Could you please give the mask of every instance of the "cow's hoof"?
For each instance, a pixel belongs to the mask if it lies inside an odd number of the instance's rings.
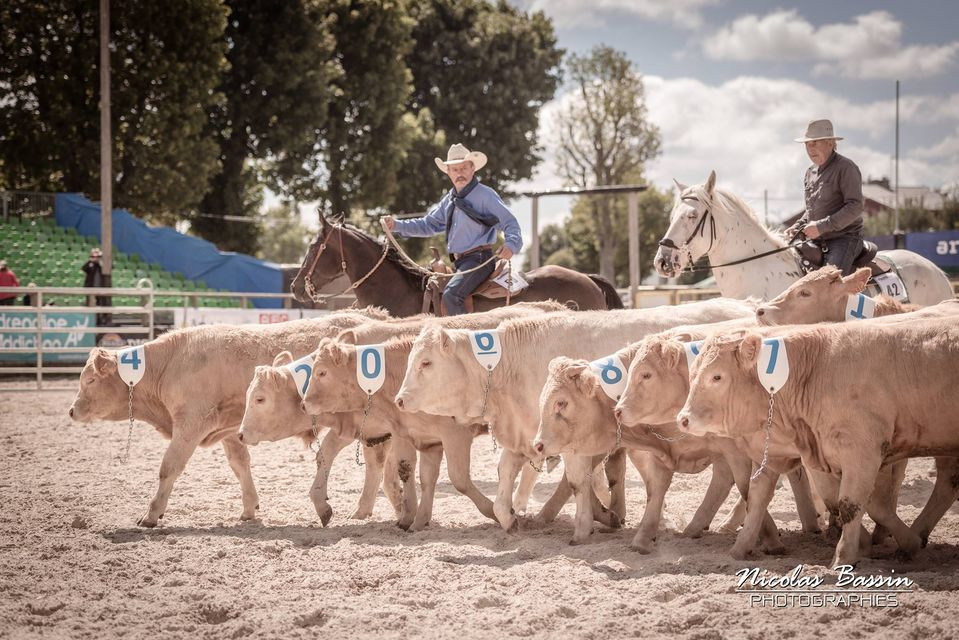
[[[153,528],[157,526],[159,520],[149,518],[149,516],[143,516],[137,521],[137,525],[146,528]]]
[[[332,518],[333,514],[332,508],[328,504],[319,514],[320,520],[323,527],[326,527]]]
[[[632,550],[645,555],[653,552],[654,544],[652,540],[645,539],[637,540],[634,538],[628,547]]]
[[[736,560],[745,560],[748,558],[750,551],[749,549],[744,549],[740,547],[734,545],[730,551],[730,555]]]
[[[786,555],[786,548],[781,544],[776,544],[774,545],[768,545],[764,547],[764,551],[767,555],[776,556]]]
[[[412,521],[403,520],[399,520],[395,523],[397,527],[405,531],[409,531],[412,525]]]
[[[832,524],[830,524],[827,528],[825,532],[825,539],[830,542],[837,543],[842,535],[842,528],[839,527]]]
[[[371,511],[366,509],[357,509],[352,515],[351,513],[350,519],[363,520],[368,519],[371,515]]]
[[[519,528],[519,520],[514,517],[508,527],[505,528],[506,532],[510,534],[514,534],[518,532]]]
[[[928,534],[921,536],[921,548],[925,548],[928,544]]]
[[[696,539],[701,538],[706,528],[699,526],[690,525],[683,531],[682,535],[687,538]]]
[[[588,536],[580,537],[575,535],[569,542],[569,546],[576,546],[588,543],[589,538]]]

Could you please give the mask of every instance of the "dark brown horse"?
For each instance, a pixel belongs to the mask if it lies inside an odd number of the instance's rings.
[[[386,309],[395,317],[411,316],[421,312],[424,292],[429,272],[403,258],[393,247],[389,248],[364,232],[350,225],[333,224],[324,219],[319,235],[311,244],[292,285],[292,292],[297,300],[306,303],[311,301],[310,290],[318,290],[344,273],[355,286],[354,290],[359,306],[375,305]],[[580,310],[623,308],[622,302],[612,285],[599,275],[586,275],[560,266],[546,266],[526,273],[530,287],[511,299],[516,302],[554,300],[562,303],[573,302]],[[481,312],[505,304],[505,299],[489,299],[477,296],[474,300],[474,311]]]

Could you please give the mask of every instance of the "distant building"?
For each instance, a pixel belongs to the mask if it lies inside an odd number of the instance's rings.
[[[891,187],[888,178],[866,180],[862,186],[864,201],[864,214],[868,216],[895,211],[895,191]],[[900,208],[911,207],[917,207],[932,211],[942,211],[944,206],[944,197],[942,193],[925,186],[899,186]],[[787,227],[795,223],[805,211],[800,211],[782,221],[782,226]]]

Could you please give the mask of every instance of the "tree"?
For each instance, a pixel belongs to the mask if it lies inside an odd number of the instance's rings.
[[[156,220],[171,221],[179,211],[196,208],[216,167],[216,146],[203,132],[207,111],[222,98],[214,89],[224,65],[226,9],[216,0],[173,0],[166,2],[131,0],[111,7],[111,117],[113,138],[114,204],[141,213],[150,212]],[[4,158],[0,180],[8,188],[82,192],[97,200],[100,194],[99,111],[99,17],[96,3],[83,0],[56,0],[42,3],[8,0],[0,5],[0,126],[0,157]]]
[[[558,252],[567,249],[569,244],[565,229],[563,224],[547,224],[539,232],[539,256],[540,264],[556,264],[556,262],[549,262],[549,258]],[[524,262],[524,269],[528,270],[532,268],[530,256],[531,252],[527,252],[527,256]]]
[[[260,248],[256,255],[263,259],[279,263],[299,263],[304,255],[304,250],[314,234],[303,224],[293,203],[282,203],[267,210],[262,217],[262,232],[259,240]]]
[[[438,199],[439,194],[449,187],[449,182],[433,168],[433,156],[445,157],[447,145],[458,142],[490,154],[490,162],[481,174],[484,183],[498,190],[510,182],[529,177],[539,160],[537,134],[540,107],[553,97],[559,82],[562,51],[556,47],[556,37],[551,23],[542,12],[528,14],[502,1],[493,3],[482,0],[411,0],[409,12],[415,21],[412,36],[417,45],[405,58],[413,79],[413,90],[406,104],[407,112],[419,114],[426,108],[432,119],[432,130],[441,135],[427,136],[424,144],[411,148],[407,156],[407,165],[415,177],[402,183],[392,210],[423,210]]]
[[[290,197],[307,197],[314,191],[314,182],[309,167],[316,164],[318,133],[327,120],[327,106],[332,97],[330,82],[342,73],[333,54],[334,41],[324,16],[325,3],[304,0],[228,0],[230,12],[225,33],[229,66],[217,88],[226,98],[210,110],[205,133],[219,146],[219,166],[202,201],[201,210],[211,216],[253,216],[258,211],[260,186],[267,185],[275,192]],[[222,249],[254,253],[262,228],[252,223],[224,224],[222,219],[203,217],[191,226],[196,233],[213,241]]]
[[[558,263],[560,259],[567,260],[567,251],[572,254],[575,269],[586,272],[595,272],[600,265],[600,255],[596,219],[593,213],[596,207],[591,200],[602,197],[609,200],[604,204],[608,208],[613,235],[619,238],[628,238],[628,216],[626,196],[581,196],[575,201],[571,215],[564,226],[569,249],[560,250],[555,257],[551,256],[552,263]],[[668,225],[672,202],[672,196],[652,186],[638,195],[639,220],[640,279],[651,273],[653,257],[658,247],[658,240]],[[618,286],[627,286],[629,269],[628,241],[618,242],[613,255],[613,272],[616,276],[612,280]]]
[[[608,47],[596,47],[586,56],[571,54],[565,66],[573,89],[559,111],[556,122],[558,134],[558,171],[568,185],[583,188],[624,183],[630,178],[641,180],[643,165],[660,152],[660,138],[658,128],[648,122],[642,78],[634,69],[624,54]],[[618,246],[610,197],[590,197],[588,204],[596,238],[600,273],[611,281],[615,278],[614,268]]]
[[[343,71],[331,84],[332,98],[329,104],[326,124],[321,131],[322,180],[315,193],[322,201],[327,212],[335,215],[348,214],[356,208],[385,206],[397,189],[396,175],[404,158],[404,141],[410,133],[403,127],[404,104],[410,91],[410,75],[403,60],[412,46],[411,34],[412,22],[405,12],[405,4],[397,0],[329,0],[329,23],[335,42],[336,57]]]

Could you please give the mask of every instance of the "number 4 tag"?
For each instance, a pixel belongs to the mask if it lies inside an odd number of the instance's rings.
[[[134,386],[141,380],[145,372],[146,364],[144,344],[120,350],[117,352],[118,362],[118,373],[122,381],[129,386]]]

